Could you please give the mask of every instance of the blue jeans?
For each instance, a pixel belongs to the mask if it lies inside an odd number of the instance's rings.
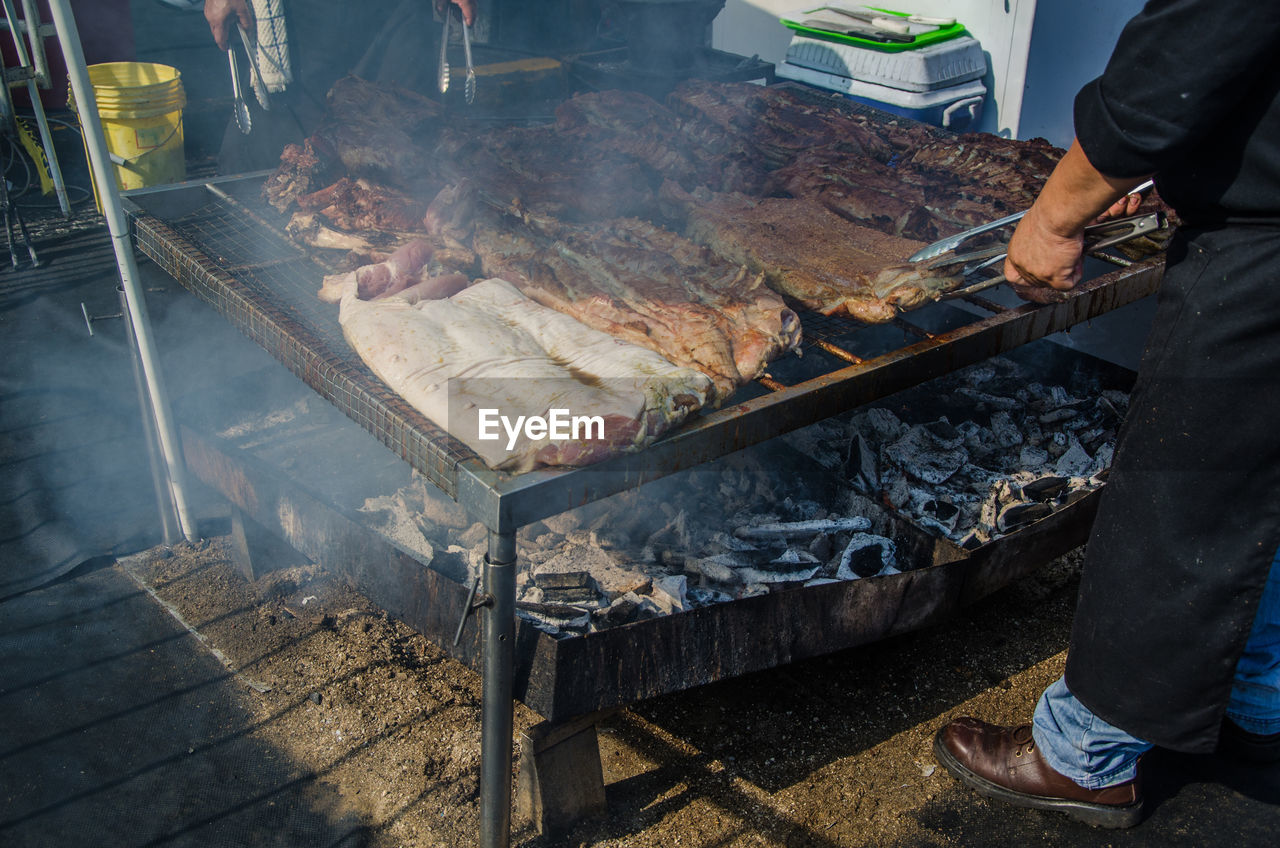
[[[1046,689],[1037,705],[1033,720],[1033,737],[1046,762],[1057,771],[1087,789],[1097,789],[1125,782],[1135,778],[1138,758],[1151,748],[1151,744],[1129,734],[1095,715],[1071,694],[1063,679],[1059,679]],[[1256,615],[1250,636],[1237,665],[1235,679],[1227,711],[1228,717],[1246,731],[1258,734],[1280,733],[1280,551],[1277,551]]]

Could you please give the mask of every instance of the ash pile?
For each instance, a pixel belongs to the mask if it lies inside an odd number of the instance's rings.
[[[937,537],[969,550],[1019,529],[1070,504],[1103,484],[1128,402],[1126,392],[1104,387],[1095,373],[1071,373],[1059,384],[1037,380],[1040,369],[1000,356],[737,454],[529,525],[518,533],[517,614],[557,637],[570,637],[660,616],[799,587],[894,574],[932,564],[928,552]],[[458,581],[470,581],[481,572],[488,531],[430,485],[418,478],[411,486],[364,504],[375,527]]]
[[[1127,392],[1102,386],[1097,375],[1075,372],[1064,386],[1039,382],[1032,370],[1009,357],[997,357],[900,394],[876,406],[825,421],[785,437],[794,446],[837,474],[857,491],[893,509],[913,523],[970,550],[1033,523],[1078,500],[1104,483],[1114,452],[1116,436],[1130,401]]]

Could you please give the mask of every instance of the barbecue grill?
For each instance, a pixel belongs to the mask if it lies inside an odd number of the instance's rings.
[[[645,450],[581,469],[544,469],[514,476],[490,470],[465,447],[419,414],[375,378],[343,340],[335,308],[316,299],[317,283],[326,272],[278,231],[278,216],[259,200],[264,173],[132,192],[127,203],[137,247],[468,512],[490,531],[483,584],[476,588],[421,565],[392,546],[367,540],[351,523],[262,467],[189,430],[183,437],[191,470],[219,488],[247,515],[279,530],[300,551],[337,564],[375,601],[437,641],[454,656],[483,668],[482,845],[505,844],[508,829],[513,695],[555,723],[651,696],[856,645],[927,624],[1084,540],[1096,501],[1092,495],[1014,535],[970,551],[918,533],[910,555],[917,567],[903,574],[776,593],[564,640],[553,639],[514,618],[516,533],[521,527],[729,454],[1055,333],[1151,294],[1158,286],[1164,258],[1155,256],[1086,281],[1057,305],[1004,307],[978,295],[967,296],[970,311],[938,303],[878,327],[802,311],[803,357],[786,357],[716,410],[699,415]],[[460,615],[482,607],[481,626]],[[774,634],[765,643],[752,639],[759,631]],[[291,526],[280,524],[285,505]]]

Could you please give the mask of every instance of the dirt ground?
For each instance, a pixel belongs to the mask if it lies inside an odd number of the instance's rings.
[[[599,735],[609,806],[607,817],[581,823],[570,833],[540,836],[517,820],[513,842],[529,846],[746,846],[961,845],[942,827],[930,826],[920,812],[963,790],[934,762],[930,747],[933,731],[949,717],[971,711],[993,720],[1016,721],[1028,716],[1041,689],[1060,673],[1078,572],[1079,554],[1071,554],[970,609],[948,624],[875,645],[644,702],[604,720]],[[160,548],[121,561],[119,565],[174,612],[236,673],[259,740],[334,790],[342,805],[333,815],[353,815],[367,824],[367,845],[432,848],[474,843],[478,817],[480,680],[477,675],[313,565],[279,570],[248,583],[232,565],[225,537],[194,545]],[[517,732],[540,718],[517,704]]]

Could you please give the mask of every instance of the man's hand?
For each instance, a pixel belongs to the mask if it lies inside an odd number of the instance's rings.
[[[237,21],[248,32],[253,32],[254,20],[247,0],[205,0],[204,13],[215,41],[220,49],[227,50],[230,44],[230,36],[234,31]]]
[[[1113,213],[1132,214],[1142,199],[1128,192],[1143,180],[1111,178],[1096,170],[1078,144],[1074,142],[1050,177],[1032,207],[1020,222],[1009,244],[1004,269],[1005,278],[1023,299],[1044,303],[1061,301],[1064,293],[1074,287],[1083,275],[1083,229],[1101,216],[1114,217]]]
[[[1043,214],[1037,214],[1040,208],[1038,203],[1024,217],[1016,229],[1010,241],[1004,269],[1006,279],[1017,294],[1024,299],[1039,303],[1059,302],[1063,299],[1062,292],[1072,289],[1082,276],[1083,262],[1083,232],[1073,234],[1054,231]]]
[[[443,15],[450,3],[458,6],[461,12],[465,23],[469,26],[473,25],[478,7],[478,0],[435,0],[435,8],[438,14]]]

